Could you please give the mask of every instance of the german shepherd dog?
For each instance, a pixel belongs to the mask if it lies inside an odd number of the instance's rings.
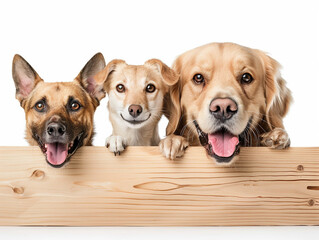
[[[79,147],[92,145],[93,129],[93,119],[94,113],[99,104],[100,100],[105,97],[105,93],[103,89],[103,82],[96,82],[92,76],[103,70],[106,64],[102,53],[98,53],[91,58],[78,75],[72,82],[56,82],[48,83],[43,81],[27,61],[19,55],[15,55],[13,60],[12,73],[16,89],[16,98],[25,111],[26,121],[26,139],[30,145],[38,145],[42,151],[49,165],[57,168],[61,167],[70,160],[71,156],[76,152]]]

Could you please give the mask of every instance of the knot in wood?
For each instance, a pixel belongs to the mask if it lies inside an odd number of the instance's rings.
[[[17,194],[23,194],[24,192],[24,188],[22,187],[16,187],[12,188],[13,192]]]
[[[298,171],[303,171],[304,169],[303,165],[298,165],[297,168]]]
[[[312,199],[311,198],[308,202],[309,207],[310,206],[314,206],[315,205],[315,201]]]
[[[169,182],[157,181],[153,182],[148,182],[140,184],[134,186],[134,188],[146,190],[159,191],[169,191],[178,189],[184,187],[181,185]]]
[[[37,178],[40,179],[41,178],[42,179],[45,175],[45,173],[41,170],[36,170],[32,173],[31,177]]]

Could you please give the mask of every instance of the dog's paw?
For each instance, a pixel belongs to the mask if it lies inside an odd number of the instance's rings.
[[[280,128],[276,128],[271,131],[263,134],[261,136],[261,143],[264,147],[265,146],[276,149],[284,149],[289,147],[290,145],[290,140],[288,134],[284,129]]]
[[[105,145],[109,150],[109,151],[114,153],[115,157],[118,153],[119,156],[121,152],[124,151],[127,145],[127,143],[126,139],[121,136],[116,136],[110,135],[106,140]]]
[[[166,139],[161,140],[159,145],[160,149],[160,150],[165,157],[172,160],[178,157],[180,157],[184,154],[185,150],[188,146],[189,145],[187,140],[184,137],[175,135],[170,135],[165,138]]]

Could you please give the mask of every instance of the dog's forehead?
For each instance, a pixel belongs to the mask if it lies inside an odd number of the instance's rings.
[[[180,57],[181,64],[189,69],[189,66],[200,66],[200,68],[209,71],[214,68],[215,69],[221,69],[229,66],[236,67],[236,65],[247,65],[254,66],[259,63],[259,59],[256,55],[255,50],[237,44],[231,43],[213,43],[211,44],[205,45],[194,49],[187,52]]]
[[[31,97],[31,102],[37,101],[40,99],[44,98],[51,104],[58,105],[65,104],[71,96],[78,99],[83,100],[85,100],[86,97],[84,92],[80,85],[74,82],[56,82],[52,83],[48,82],[43,82],[39,84],[38,84],[33,93]]]
[[[152,81],[157,82],[160,78],[160,76],[157,70],[146,67],[142,65],[130,65],[123,69],[122,73],[125,81],[127,85],[136,86],[140,86],[144,87],[145,85],[148,81]]]

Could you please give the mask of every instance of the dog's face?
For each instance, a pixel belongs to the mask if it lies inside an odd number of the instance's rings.
[[[106,78],[106,89],[109,96],[109,101],[108,105],[110,113],[110,116],[115,122],[124,124],[131,128],[140,128],[158,121],[162,114],[163,102],[164,96],[168,91],[169,87],[177,82],[178,76],[174,71],[159,60],[153,59],[148,61],[143,65],[138,66],[134,65],[129,65],[121,60],[114,60],[109,63],[105,70],[102,78]]]
[[[24,59],[18,55],[15,56],[13,62],[13,76],[16,86],[16,97],[25,111],[26,121],[26,138],[31,145],[39,145],[46,158],[47,162],[52,166],[56,167],[60,167],[64,165],[81,145],[91,145],[93,133],[93,116],[100,99],[105,95],[102,89],[102,83],[99,89],[98,83],[92,81],[92,77],[106,66],[102,54],[97,54],[92,58],[73,82],[60,82],[48,83],[44,82],[28,63]]]
[[[179,89],[172,92],[172,100],[181,105],[176,107],[181,112],[179,116],[186,116],[185,124],[190,127],[191,131],[206,149],[209,156],[213,157],[219,163],[231,163],[239,152],[239,145],[250,145],[245,143],[245,136],[250,132],[258,136],[257,128],[271,128],[272,121],[280,121],[287,111],[290,99],[290,92],[285,86],[285,82],[280,76],[277,62],[260,51],[229,43],[214,43],[194,49],[178,57],[174,65],[176,72],[180,74],[179,84],[174,87]],[[167,133],[174,132],[177,127],[177,119],[172,119]]]

